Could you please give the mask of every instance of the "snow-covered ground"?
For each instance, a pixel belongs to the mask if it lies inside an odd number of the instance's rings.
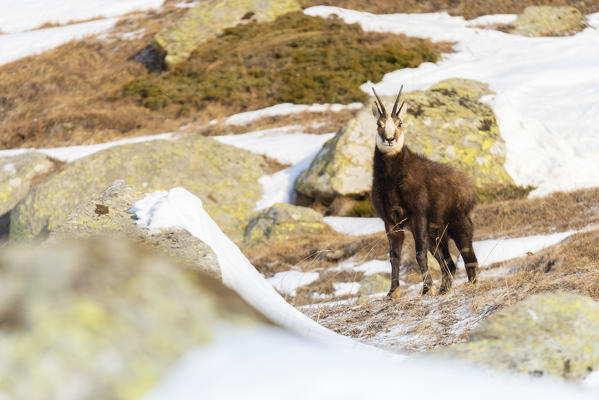
[[[72,40],[79,39],[89,35],[97,34],[113,28],[118,18],[109,18],[94,21],[64,26],[17,33],[4,34],[0,34],[0,65],[8,63],[19,59],[25,57],[41,53],[59,46]]]
[[[291,271],[284,271],[276,273],[273,277],[266,279],[267,282],[280,293],[292,296],[296,296],[296,288],[307,285],[315,281],[319,278],[319,272],[306,272],[290,270]]]
[[[484,99],[493,109],[498,119],[499,127],[507,146],[506,169],[517,184],[538,186],[532,195],[542,195],[555,190],[570,190],[583,187],[599,186],[599,81],[599,29],[599,13],[588,16],[589,29],[570,37],[529,38],[487,29],[475,29],[461,17],[452,17],[445,13],[376,15],[333,7],[318,6],[303,10],[308,15],[328,16],[334,13],[348,23],[359,23],[366,30],[371,31],[400,33],[440,41],[456,41],[455,53],[446,55],[438,64],[425,63],[416,68],[408,68],[386,74],[380,84],[365,83],[361,89],[370,94],[373,85],[379,94],[394,95],[402,83],[407,91],[426,88],[443,79],[456,77],[473,79],[488,83],[495,94]],[[510,16],[480,18],[478,23],[509,20]]]
[[[165,133],[154,135],[128,138],[115,141],[92,145],[68,146],[64,147],[32,149],[18,149],[0,150],[0,157],[20,155],[30,151],[36,151],[65,162],[70,162],[108,148],[133,143],[156,140],[170,140],[175,138],[178,134],[170,133]]]
[[[333,112],[338,112],[346,109],[355,110],[359,109],[364,105],[361,103],[352,103],[348,105],[338,104],[315,104],[309,105],[286,103],[282,103],[273,106],[258,110],[241,113],[230,116],[225,120],[225,124],[234,125],[246,125],[259,119],[266,117],[270,117],[295,114],[305,112],[324,112],[328,111]]]
[[[366,235],[385,231],[383,219],[377,218],[340,217],[329,216],[324,218],[324,222],[330,226],[336,231],[342,233],[354,236],[359,235]]]
[[[46,1],[34,0],[0,0],[0,33],[7,33],[21,32],[34,29],[47,23],[64,24],[74,21],[81,21],[101,17],[117,17],[135,11],[141,11],[160,7],[165,0],[50,0]]]

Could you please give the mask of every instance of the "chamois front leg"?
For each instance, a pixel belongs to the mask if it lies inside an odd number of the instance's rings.
[[[392,227],[386,227],[387,236],[389,243],[389,252],[391,267],[392,268],[391,275],[391,287],[387,295],[389,298],[393,293],[398,287],[399,285],[399,275],[401,252],[402,247],[404,238],[404,234],[403,230],[395,229]]]
[[[416,254],[416,259],[421,271],[423,282],[422,296],[428,293],[432,286],[432,278],[428,270],[428,259],[427,254],[429,247],[429,243],[428,226],[426,217],[422,216],[417,216],[414,220],[413,230],[412,230],[415,242]]]

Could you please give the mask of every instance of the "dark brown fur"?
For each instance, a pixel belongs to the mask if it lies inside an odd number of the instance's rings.
[[[444,293],[451,287],[456,268],[449,252],[448,239],[454,240],[465,262],[469,281],[476,282],[477,260],[472,247],[473,225],[470,215],[475,205],[475,192],[469,179],[461,172],[449,165],[431,161],[421,155],[413,153],[405,144],[398,153],[384,154],[375,146],[373,174],[372,201],[379,216],[384,220],[389,244],[390,259],[392,268],[392,281],[389,296],[399,286],[399,264],[405,229],[409,229],[415,238],[416,256],[423,278],[423,294],[427,293],[432,285],[432,279],[428,270],[427,249],[431,252],[440,264],[443,276],[439,293]],[[398,127],[396,135],[402,135],[400,118],[396,114],[395,119]],[[379,126],[379,134],[384,136],[384,127]]]

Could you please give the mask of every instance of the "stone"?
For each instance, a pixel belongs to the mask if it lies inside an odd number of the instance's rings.
[[[117,236],[126,238],[144,245],[155,251],[169,256],[174,260],[192,269],[201,271],[217,279],[221,279],[220,267],[216,256],[210,247],[184,230],[173,229],[150,235],[146,229],[138,227],[133,214],[129,212],[130,208],[143,197],[142,193],[130,186],[123,180],[117,180],[93,198],[74,207],[70,212],[65,223],[57,227],[50,235],[50,239],[66,237],[79,240],[100,235],[113,237]]]
[[[560,292],[536,295],[493,314],[472,330],[468,342],[453,345],[435,352],[439,355],[467,359],[477,363],[495,368],[527,373],[534,375],[553,375],[575,380],[581,379],[599,367],[599,304],[588,297]]]
[[[30,151],[21,155],[5,157],[0,157],[0,216],[10,211],[20,200],[24,198],[31,188],[57,169],[63,163],[38,152]]]
[[[172,66],[186,60],[194,49],[207,40],[218,36],[227,28],[252,21],[272,21],[278,16],[289,12],[302,10],[299,4],[296,0],[205,0],[189,10],[181,19],[159,32],[154,39],[154,45],[166,53],[165,60],[167,65]]]
[[[504,168],[505,156],[505,143],[501,137],[495,116],[491,108],[480,101],[480,97],[492,93],[486,84],[466,79],[449,79],[440,82],[425,91],[415,91],[404,94],[408,107],[408,116],[404,124],[405,143],[411,150],[423,154],[432,160],[452,164],[466,173],[473,181],[479,192],[498,191],[502,188],[516,186]],[[376,126],[371,110],[372,99],[324,145],[307,170],[302,173],[295,182],[295,190],[302,196],[328,204],[340,196],[363,198],[370,192],[372,181],[372,161],[374,149]],[[391,110],[395,98],[382,96],[383,100]]]
[[[75,206],[87,201],[116,180],[122,179],[138,191],[145,193],[181,186],[200,197],[208,213],[233,240],[240,239],[248,217],[254,210],[255,205],[262,195],[262,188],[258,181],[261,176],[268,174],[267,165],[263,157],[216,141],[212,139],[195,135],[187,135],[175,140],[158,140],[115,146],[69,163],[32,190],[11,213],[10,226],[10,240],[25,240],[47,234],[66,222],[70,210]]]
[[[371,295],[383,292],[388,292],[391,285],[391,281],[379,274],[374,274],[367,277],[360,282],[359,297],[362,297],[366,298]]]
[[[325,228],[322,215],[310,208],[281,203],[277,203],[270,207],[255,213],[246,227],[244,233],[244,242],[249,245],[253,245],[262,244],[271,241],[278,241],[307,236],[322,232]]]
[[[172,365],[192,348],[211,345],[221,335],[270,324],[264,317],[215,279],[180,266],[172,261],[125,240],[103,237],[30,245],[9,244],[0,251],[0,397],[10,399],[138,399],[159,382]]]
[[[581,31],[587,26],[585,17],[577,8],[566,6],[562,7],[540,6],[529,6],[518,17],[513,24],[514,26],[510,33],[531,37],[552,36],[569,36]]]

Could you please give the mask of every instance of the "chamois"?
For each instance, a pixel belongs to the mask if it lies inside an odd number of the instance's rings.
[[[412,152],[404,143],[404,132],[403,125],[407,112],[406,100],[398,107],[403,87],[403,84],[393,106],[392,114],[387,114],[383,103],[373,88],[376,99],[372,106],[372,111],[377,124],[376,144],[374,153],[373,168],[372,202],[379,216],[383,219],[388,240],[391,268],[391,286],[388,296],[392,294],[399,285],[400,256],[406,227],[412,232],[415,241],[416,257],[422,275],[423,283],[422,296],[432,288],[432,280],[427,263],[427,250],[431,252],[441,266],[442,280],[439,293],[445,293],[451,288],[456,268],[449,251],[449,238],[454,240],[464,260],[469,281],[475,283],[477,279],[478,262],[472,246],[473,226],[470,215],[475,205],[475,193],[471,182],[464,174],[452,166],[432,161],[419,154]]]

